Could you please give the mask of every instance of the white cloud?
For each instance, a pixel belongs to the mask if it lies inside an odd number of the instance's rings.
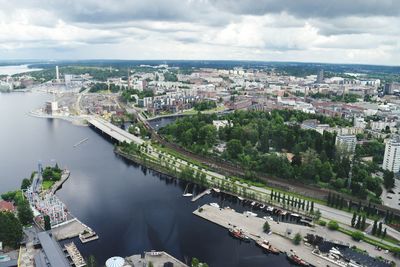
[[[12,58],[53,58],[62,59],[69,58],[168,59],[223,59],[304,61],[388,64],[395,65],[399,63],[400,41],[400,19],[395,2],[384,0],[378,8],[376,1],[363,0],[363,8],[350,4],[339,8],[334,5],[325,5],[319,0],[315,0],[312,5],[305,1],[290,2],[266,0],[254,2],[246,0],[232,2],[221,0],[199,0],[173,1],[155,0],[147,1],[127,0],[117,1],[110,0],[98,1],[92,0],[70,1],[25,0],[13,1],[0,0],[0,55],[1,59]],[[335,0],[338,5],[343,0]],[[312,12],[305,12],[312,7]]]

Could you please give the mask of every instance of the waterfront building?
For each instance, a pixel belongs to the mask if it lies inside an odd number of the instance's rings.
[[[384,157],[384,159],[382,167],[384,170],[388,170],[393,172],[395,173],[399,172],[400,168],[400,136],[395,136],[395,137],[391,139],[386,142]]]

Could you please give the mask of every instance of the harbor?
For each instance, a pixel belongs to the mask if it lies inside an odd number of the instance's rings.
[[[227,229],[227,232],[236,239],[246,242],[250,239],[257,245],[271,254],[276,254],[273,248],[286,254],[289,260],[297,258],[304,261],[305,266],[330,266],[334,264],[340,267],[342,263],[331,258],[329,251],[324,254],[320,251],[312,247],[304,238],[299,245],[294,245],[293,240],[296,234],[300,234],[303,237],[314,235],[320,236],[329,243],[338,242],[334,240],[342,240],[338,245],[349,248],[355,246],[362,250],[366,251],[369,255],[376,257],[378,256],[387,258],[389,256],[383,251],[378,251],[369,245],[365,243],[356,242],[350,237],[340,232],[329,230],[320,226],[311,227],[303,225],[276,221],[271,218],[259,218],[255,212],[252,216],[247,212],[240,213],[228,207],[222,208],[212,203],[203,205],[194,211],[193,214],[215,224]],[[263,230],[263,226],[266,221],[269,223],[271,232],[266,234]],[[375,263],[366,266],[391,266],[384,263],[381,265]],[[264,244],[271,246],[266,250],[262,245]],[[240,234],[232,234],[234,229]],[[362,265],[352,265],[356,267]]]

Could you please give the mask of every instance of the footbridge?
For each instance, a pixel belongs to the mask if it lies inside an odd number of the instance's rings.
[[[129,143],[133,142],[139,145],[145,142],[141,139],[142,138],[137,137],[122,129],[103,119],[98,117],[92,117],[87,120],[89,124],[90,125],[96,128],[119,142],[125,142]]]

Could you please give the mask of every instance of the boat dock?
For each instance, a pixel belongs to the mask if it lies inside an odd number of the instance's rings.
[[[53,227],[51,231],[53,235],[58,241],[72,238],[77,237],[84,233],[93,233],[95,234],[93,230],[92,229],[81,222],[76,218],[73,218],[73,219],[57,225]],[[96,234],[97,238],[88,240],[84,240],[87,242],[80,241],[84,243],[85,243],[99,238]]]
[[[86,266],[86,263],[84,259],[74,243],[75,242],[70,242],[72,243],[65,244],[65,248],[73,263],[75,267],[81,267]]]
[[[219,225],[227,229],[232,228],[236,228],[241,229],[243,233],[254,241],[263,240],[267,240],[275,247],[281,251],[287,251],[291,248],[295,249],[297,254],[306,261],[317,266],[326,266],[332,263],[313,254],[311,247],[307,247],[303,245],[297,246],[293,245],[291,238],[292,239],[297,232],[304,236],[313,230],[305,226],[292,224],[278,223],[274,221],[268,221],[274,234],[268,234],[263,232],[263,227],[265,219],[253,216],[246,216],[245,214],[239,213],[230,208],[220,209],[206,204],[201,207],[201,209],[196,210],[192,213],[202,218]]]
[[[201,198],[202,197],[206,195],[211,193],[211,189],[208,189],[199,194],[193,197],[191,201],[194,202]]]

